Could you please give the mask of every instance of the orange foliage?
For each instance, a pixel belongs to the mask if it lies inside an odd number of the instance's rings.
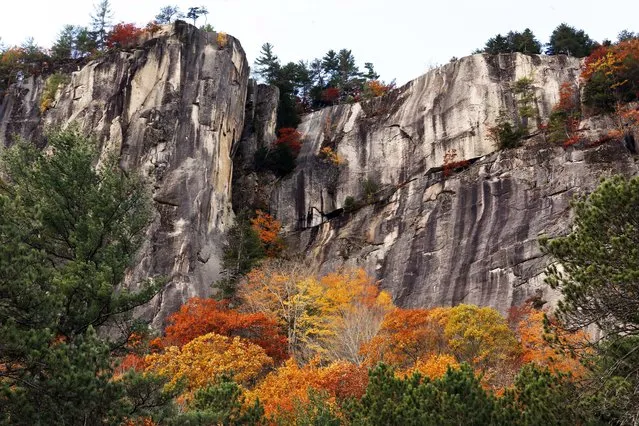
[[[281,328],[286,329],[289,346],[289,353],[299,360],[307,360],[320,353],[326,356],[344,342],[337,343],[345,333],[355,332],[348,341],[356,345],[358,341],[366,340],[376,332],[377,328],[359,333],[355,327],[351,327],[355,321],[350,321],[349,315],[360,311],[359,306],[375,306],[375,309],[385,310],[390,303],[390,297],[384,292],[380,292],[375,282],[370,279],[363,270],[348,271],[338,274],[330,274],[318,280],[299,265],[283,262],[271,261],[250,272],[239,285],[238,294],[244,302],[244,308],[254,312],[261,312],[277,316]],[[358,347],[348,353],[358,352]]]
[[[324,102],[333,104],[338,101],[340,96],[340,92],[339,89],[333,87],[329,87],[322,92],[321,97],[322,101]]]
[[[367,83],[369,89],[373,97],[377,97],[382,96],[390,91],[393,87],[393,85],[386,85],[381,82],[378,80],[372,80]]]
[[[430,310],[422,309],[402,309],[398,308],[389,313],[384,320],[378,335],[362,348],[362,353],[366,355],[369,365],[373,365],[379,362],[385,362],[403,369],[407,369],[415,365],[420,358],[425,358],[443,352],[446,347],[443,325],[445,321],[445,308],[438,308]]]
[[[515,332],[521,343],[522,348],[521,363],[533,363],[550,368],[554,372],[571,373],[578,377],[584,374],[585,370],[579,361],[568,354],[554,350],[548,342],[551,337],[544,329],[544,311],[533,308],[530,303],[511,309],[509,316],[509,322],[514,325]],[[586,342],[588,336],[583,332],[567,334],[562,337],[574,345]]]
[[[279,131],[279,136],[275,143],[277,145],[285,145],[289,147],[296,158],[301,149],[301,139],[302,135],[294,128],[281,128]]]
[[[302,368],[292,359],[277,370],[271,373],[252,390],[248,394],[251,400],[258,398],[263,405],[267,416],[277,415],[281,417],[293,411],[296,401],[308,402],[308,394],[310,389],[325,391],[328,395],[328,403],[334,405],[338,402],[348,398],[362,398],[368,383],[368,373],[366,368],[345,362],[336,362],[324,367],[319,367],[316,360]]]
[[[269,214],[257,209],[255,218],[251,219],[252,228],[254,229],[263,245],[266,252],[269,257],[276,257],[284,250],[284,243],[279,236],[282,224]]]
[[[182,306],[180,310],[169,317],[164,339],[162,339],[162,346],[182,346],[199,336],[214,332],[221,335],[233,337],[238,336],[243,338],[262,347],[268,356],[279,362],[287,358],[286,348],[287,346],[286,339],[280,332],[276,320],[272,317],[262,313],[244,313],[228,308],[228,302],[210,299],[192,298]],[[157,346],[158,341],[151,344]]]
[[[398,372],[398,376],[407,375],[409,376],[415,373],[419,373],[423,376],[431,377],[432,379],[441,377],[445,374],[449,366],[455,368],[459,366],[459,364],[455,357],[449,354],[436,354],[423,359],[419,359],[412,368]]]
[[[627,59],[631,57],[635,59],[639,59],[639,39],[631,39],[609,46],[602,46],[597,49],[586,59],[584,69],[581,76],[584,80],[590,79],[592,75],[598,72],[602,72],[609,77],[613,77],[622,73],[628,69],[628,63]],[[614,84],[618,86],[628,83],[625,81],[616,81]]]
[[[145,358],[139,355],[131,353],[126,355],[121,359],[114,372],[114,376],[118,377],[132,369],[135,371],[140,372],[144,370],[146,366]]]
[[[133,419],[129,419],[125,420],[122,424],[122,426],[155,426],[156,424],[151,417],[145,417],[143,418]]]

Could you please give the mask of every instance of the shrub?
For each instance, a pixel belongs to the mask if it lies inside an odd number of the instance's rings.
[[[281,144],[271,148],[262,147],[257,150],[255,154],[254,166],[257,171],[270,171],[280,177],[285,176],[292,172],[295,168],[295,157],[291,149],[288,145]]]
[[[228,44],[228,36],[227,34],[223,32],[219,32],[216,39],[218,47],[221,49],[224,49]]]
[[[350,212],[356,209],[357,207],[357,203],[354,197],[351,196],[347,196],[344,201],[344,203],[343,207],[345,212]]]
[[[511,123],[503,112],[501,112],[496,122],[496,125],[488,129],[489,138],[497,144],[499,149],[508,149],[518,147],[522,137],[526,135],[526,130]]]
[[[120,23],[115,25],[107,37],[106,42],[108,48],[125,48],[133,46],[137,41],[139,37],[144,31],[144,30],[131,23]]]
[[[380,189],[380,184],[376,179],[368,177],[370,178],[365,178],[362,182],[362,188],[365,201],[371,202],[376,194]]]
[[[69,76],[61,73],[57,73],[52,75],[46,80],[45,87],[43,91],[42,98],[40,104],[40,112],[43,113],[47,111],[51,106],[52,102],[55,100],[55,96],[60,85],[63,84],[67,84],[69,81]]]
[[[564,83],[560,90],[560,98],[559,102],[553,109],[550,116],[547,130],[548,134],[548,140],[552,143],[563,143],[570,139],[569,146],[575,143],[579,140],[574,137],[574,133],[577,129],[580,118],[579,104],[577,100],[577,95],[575,89],[568,83]]]
[[[319,157],[323,160],[331,164],[338,166],[343,163],[343,159],[330,147],[325,147],[320,150]]]

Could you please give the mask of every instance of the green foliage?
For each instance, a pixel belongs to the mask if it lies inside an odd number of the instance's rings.
[[[495,54],[519,52],[526,54],[537,54],[541,53],[541,44],[536,38],[530,29],[526,28],[522,33],[510,31],[505,37],[498,33],[495,37],[489,39],[483,49],[479,50],[479,53]]]
[[[369,373],[370,379],[364,397],[359,401],[349,401],[343,408],[349,422],[354,425],[532,425],[550,424],[555,425],[598,424],[583,414],[582,405],[573,383],[564,376],[558,376],[530,364],[523,367],[516,379],[514,388],[506,390],[503,396],[498,398],[490,391],[483,388],[480,380],[466,363],[458,369],[449,369],[443,377],[433,380],[416,374],[410,377],[398,378],[392,369],[381,363]]]
[[[350,212],[354,210],[356,207],[356,202],[355,198],[351,196],[347,196],[344,201],[343,207],[346,212]]]
[[[639,178],[625,179],[619,175],[606,180],[591,194],[574,202],[575,217],[573,229],[567,236],[551,239],[543,238],[540,242],[544,251],[552,256],[561,266],[553,265],[547,269],[547,282],[563,296],[557,307],[557,316],[562,327],[573,329],[595,325],[601,332],[604,338],[598,343],[593,343],[590,348],[598,357],[593,360],[593,370],[603,385],[597,383],[593,399],[605,401],[601,406],[605,416],[618,416],[622,412],[631,417],[639,415],[639,397],[636,392],[639,380],[636,368],[639,345],[639,261],[639,226],[636,213],[639,206]]]
[[[181,12],[178,6],[167,5],[161,8],[159,13],[155,17],[155,22],[160,25],[167,24],[171,23],[174,19],[178,19],[184,16]]]
[[[579,30],[562,22],[551,34],[549,43],[546,50],[546,54],[552,55],[565,54],[579,58],[588,56],[597,45],[583,30]]]
[[[371,177],[367,177],[361,182],[362,188],[363,198],[368,202],[372,201],[377,193],[380,189],[380,183],[375,178]]]
[[[495,410],[495,399],[493,395],[485,391],[469,366],[464,365],[458,370],[449,369],[443,377],[435,380],[415,374],[411,377],[401,379],[396,377],[392,369],[382,364],[371,370],[369,384],[365,394],[360,401],[352,402],[345,407],[346,415],[354,425],[481,425],[490,424]]]
[[[534,82],[532,78],[524,77],[517,80],[514,84],[512,89],[517,98],[519,116],[523,121],[527,121],[527,119],[537,117],[537,112],[535,102],[536,102],[533,82]],[[527,128],[527,123],[522,126]]]
[[[0,405],[0,419],[29,424],[47,423],[54,418],[62,424],[82,423],[88,418],[107,419],[121,412],[122,384],[111,382],[112,368],[109,358],[111,345],[97,337],[94,328],[116,322],[124,330],[127,326],[127,317],[132,309],[150,300],[160,287],[154,282],[143,283],[136,293],[125,290],[115,291],[141,242],[150,217],[149,196],[141,180],[133,174],[127,176],[118,167],[116,157],[105,158],[99,167],[93,167],[99,156],[95,144],[73,129],[48,134],[49,152],[43,152],[22,141],[3,153],[1,164],[7,182],[0,185],[0,293],[3,302],[0,306],[0,362],[2,366],[0,389],[3,401]],[[112,342],[115,347],[123,342]]]
[[[264,410],[258,401],[245,408],[245,399],[242,393],[242,389],[229,377],[223,376],[214,384],[197,391],[193,401],[186,412],[170,420],[167,424],[182,425],[207,425],[216,424],[233,426],[238,425],[257,425],[263,423]]]
[[[69,75],[60,73],[56,73],[48,77],[45,83],[45,86],[42,94],[42,98],[40,104],[40,110],[43,114],[47,110],[55,99],[55,96],[60,85],[66,85],[70,80]]]
[[[519,146],[521,140],[526,134],[525,128],[512,124],[504,112],[501,112],[496,122],[495,126],[489,129],[489,137],[498,144],[499,149],[506,149],[515,148]]]
[[[265,147],[260,148],[255,152],[254,166],[257,171],[270,171],[279,177],[286,176],[294,170],[296,165],[295,156],[290,146],[283,144],[277,144],[269,148]]]
[[[329,396],[327,392],[317,391],[311,388],[309,391],[309,401],[303,403],[298,400],[295,405],[293,416],[296,426],[339,426],[343,424],[337,412],[336,408],[327,403]],[[284,418],[280,423],[276,418],[277,423],[287,424]]]
[[[249,212],[245,210],[239,213],[236,217],[235,224],[228,232],[223,250],[223,259],[222,267],[225,278],[215,285],[222,290],[222,298],[232,297],[235,293],[235,288],[237,280],[256,266],[260,260],[266,257],[266,253],[257,233],[252,226],[250,220]]]
[[[103,50],[106,48],[106,40],[108,31],[111,26],[112,14],[110,0],[99,0],[97,4],[94,5],[94,12],[91,16],[91,29],[90,36],[95,42],[96,49]]]

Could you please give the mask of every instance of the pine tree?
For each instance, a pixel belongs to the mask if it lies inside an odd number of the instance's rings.
[[[106,46],[106,40],[108,31],[111,25],[112,14],[110,2],[109,0],[100,0],[94,7],[94,14],[91,15],[91,33],[92,37],[95,41],[97,49],[103,50]]]
[[[546,54],[552,55],[565,54],[579,58],[588,56],[597,45],[583,30],[579,30],[562,22],[551,34],[549,43],[546,50]]]
[[[255,62],[255,69],[257,74],[268,84],[274,84],[277,82],[280,69],[281,68],[279,58],[273,53],[273,45],[269,43],[262,44],[260,55]]]
[[[116,157],[105,158],[99,167],[94,167],[99,155],[93,142],[71,129],[49,134],[49,153],[21,141],[3,153],[1,162],[3,174],[8,180],[0,185],[0,293],[3,302],[0,306],[0,422],[7,421],[13,424],[39,424],[54,421],[64,424],[101,424],[124,414],[114,407],[122,406],[123,384],[112,382],[112,363],[109,358],[112,349],[121,345],[125,338],[111,342],[98,338],[94,329],[116,322],[126,329],[128,312],[147,301],[158,291],[158,284],[143,283],[139,292],[115,291],[138,248],[149,220],[150,209],[149,198],[140,179],[132,175],[127,177],[118,167]]]

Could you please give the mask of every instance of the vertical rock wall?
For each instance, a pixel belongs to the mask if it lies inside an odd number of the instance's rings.
[[[152,188],[156,214],[136,265],[127,276],[127,285],[133,286],[146,277],[163,276],[169,279],[168,287],[146,309],[146,315],[158,325],[190,297],[211,294],[211,284],[219,277],[221,240],[224,233],[232,223],[231,197],[232,149],[239,140],[243,128],[249,67],[240,43],[230,36],[224,46],[218,45],[216,33],[201,32],[191,25],[179,21],[165,28],[134,50],[109,53],[70,75],[70,83],[59,89],[52,107],[41,116],[39,107],[44,81],[31,79],[12,89],[0,108],[0,146],[10,145],[14,133],[38,143],[44,143],[43,130],[48,126],[76,124],[97,137],[104,153],[111,151],[120,152],[124,170],[135,170],[147,177]]]

